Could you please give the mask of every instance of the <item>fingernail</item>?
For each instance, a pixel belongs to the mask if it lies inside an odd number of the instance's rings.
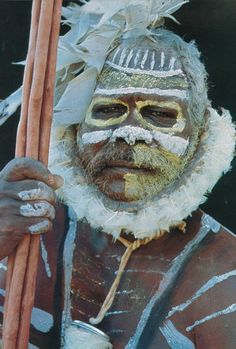
[[[64,185],[64,181],[63,177],[62,177],[59,175],[54,175],[54,187],[59,188],[63,186]]]
[[[45,220],[45,221],[40,222],[29,227],[29,230],[32,235],[33,235],[36,234],[34,235],[40,234],[48,230],[49,228],[49,222]]]

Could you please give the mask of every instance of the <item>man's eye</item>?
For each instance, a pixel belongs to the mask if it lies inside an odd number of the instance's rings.
[[[171,127],[176,123],[177,117],[178,112],[176,110],[172,109],[164,108],[156,106],[146,106],[142,108],[140,112],[143,118],[148,122],[158,127]]]
[[[117,118],[123,115],[127,112],[127,107],[121,104],[115,104],[113,105],[100,105],[94,106],[93,110],[92,111],[92,117],[95,119],[101,119],[105,120],[111,118]]]

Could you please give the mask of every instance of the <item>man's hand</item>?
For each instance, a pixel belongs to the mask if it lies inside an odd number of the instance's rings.
[[[55,210],[54,206],[56,201],[56,197],[54,190],[60,187],[63,183],[62,177],[56,175],[52,175],[48,169],[40,162],[27,158],[17,158],[8,163],[4,169],[0,173],[0,260],[9,255],[15,248],[23,238],[25,234],[35,234],[47,232],[52,228],[52,221],[55,216]]]

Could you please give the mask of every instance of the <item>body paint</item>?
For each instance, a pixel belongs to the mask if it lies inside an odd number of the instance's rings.
[[[193,325],[187,327],[186,330],[188,332],[189,332],[197,326],[204,324],[206,322],[216,318],[220,316],[232,313],[236,311],[236,303],[233,304],[226,308],[217,312],[211,314],[199,320],[195,321]]]
[[[135,74],[148,75],[156,77],[165,77],[180,76],[184,77],[184,74],[182,70],[181,69],[171,70],[155,70],[151,69],[149,70],[130,68],[126,67],[122,67],[110,61],[106,61],[106,65],[108,65],[113,68],[119,71],[124,72],[128,74]]]
[[[171,349],[195,349],[195,346],[193,342],[187,337],[177,330],[171,321],[166,321],[168,322],[165,322],[163,327],[160,328],[160,330],[162,334],[165,338],[168,344]]]
[[[181,100],[184,100],[188,98],[188,94],[187,91],[182,90],[174,89],[163,90],[158,88],[153,88],[137,87],[139,88],[131,87],[125,88],[127,87],[123,88],[119,88],[109,89],[96,88],[94,95],[102,95],[107,96],[118,95],[122,95],[137,94],[137,93],[149,95],[156,95],[168,97],[175,97]]]
[[[229,272],[221,275],[215,276],[205,283],[192,297],[185,302],[177,306],[173,307],[171,311],[168,313],[167,318],[171,317],[173,315],[177,312],[181,312],[185,310],[187,308],[196,300],[208,291],[220,283],[228,279],[228,278],[236,276],[236,270],[233,270]]]

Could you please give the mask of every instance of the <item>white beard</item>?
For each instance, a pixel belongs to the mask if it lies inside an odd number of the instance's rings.
[[[201,138],[198,149],[195,154],[194,158],[186,168],[180,178],[172,184],[165,190],[150,199],[143,201],[143,206],[139,209],[132,212],[114,210],[106,206],[107,199],[100,191],[97,187],[87,183],[85,177],[82,172],[78,175],[79,170],[71,165],[71,160],[66,150],[72,145],[74,140],[71,135],[65,135],[65,129],[61,127],[59,128],[54,127],[52,138],[50,154],[50,169],[54,172],[64,177],[65,183],[58,193],[60,197],[64,202],[72,207],[75,211],[79,220],[86,218],[90,225],[95,228],[100,228],[105,232],[113,235],[114,238],[118,238],[122,230],[128,233],[132,233],[136,238],[140,238],[151,237],[161,230],[168,230],[172,227],[177,225],[199,207],[207,199],[206,194],[210,192],[220,177],[230,169],[230,164],[234,156],[235,138],[235,132],[230,113],[223,109],[221,117],[214,109],[209,108],[210,115],[208,120],[206,129]]]

